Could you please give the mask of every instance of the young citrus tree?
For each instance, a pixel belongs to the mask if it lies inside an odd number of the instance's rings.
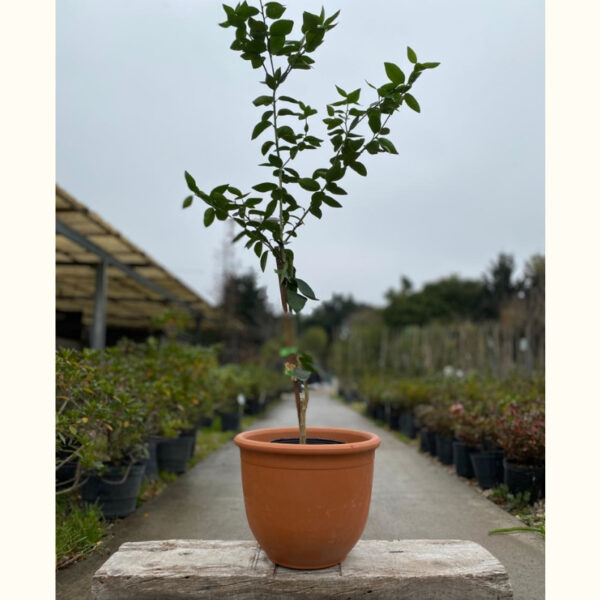
[[[339,98],[326,106],[327,115],[324,119],[330,148],[328,161],[311,173],[301,173],[292,166],[300,154],[323,147],[324,140],[312,134],[311,129],[317,110],[298,99],[282,94],[282,88],[294,71],[311,69],[314,62],[312,55],[323,42],[326,33],[335,27],[339,11],[327,18],[323,9],[319,15],[304,11],[299,34],[294,35],[295,21],[283,17],[286,9],[281,3],[260,1],[258,7],[243,2],[234,8],[223,4],[227,19],[220,26],[233,29],[236,37],[230,47],[264,76],[265,94],[254,99],[253,104],[264,111],[252,132],[251,139],[266,138],[260,149],[265,161],[259,164],[270,171],[270,177],[252,187],[252,191],[245,193],[228,183],[217,186],[208,193],[200,189],[192,175],[186,171],[185,179],[192,194],[185,198],[183,207],[188,208],[197,197],[207,205],[204,214],[204,224],[208,227],[216,220],[233,219],[240,229],[234,241],[243,239],[257,256],[264,272],[270,255],[274,260],[284,317],[286,372],[292,378],[298,415],[301,444],[306,442],[306,410],[309,398],[306,382],[313,368],[312,359],[307,353],[300,353],[296,346],[291,312],[300,312],[308,300],[317,300],[310,285],[298,276],[291,244],[309,217],[321,218],[325,209],[342,207],[337,197],[348,194],[340,184],[349,168],[365,177],[368,171],[362,160],[365,154],[398,153],[389,136],[388,120],[404,105],[420,113],[419,103],[410,92],[423,71],[437,67],[439,62],[419,62],[411,47],[406,50],[413,69],[408,76],[394,63],[384,62],[387,81],[378,87],[367,82],[374,91],[374,100],[367,104],[360,104],[361,88],[348,92],[336,85]]]

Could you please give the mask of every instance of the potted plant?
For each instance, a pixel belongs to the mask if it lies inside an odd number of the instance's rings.
[[[504,481],[504,469],[503,465],[504,453],[498,444],[495,425],[497,417],[493,412],[497,409],[493,400],[486,405],[484,414],[478,414],[474,420],[464,425],[462,436],[467,438],[474,448],[470,453],[470,458],[474,474],[480,487],[485,490],[496,487]]]
[[[507,406],[503,414],[498,420],[497,428],[498,440],[505,452],[504,467],[504,482],[513,494],[520,492],[529,492],[531,500],[534,501],[545,496],[545,426],[544,405],[540,400],[524,407],[512,403]]]
[[[187,170],[184,177],[192,194],[183,201],[186,209],[197,197],[205,203],[204,224],[233,219],[240,229],[234,240],[241,240],[257,255],[263,272],[271,258],[278,279],[284,326],[286,371],[292,382],[299,426],[249,431],[238,434],[234,440],[240,448],[244,498],[250,529],[273,563],[300,569],[322,568],[341,562],[358,540],[366,523],[371,493],[374,452],[381,441],[372,433],[332,428],[306,427],[306,412],[309,399],[308,378],[314,370],[312,358],[297,348],[291,312],[300,312],[308,300],[317,300],[311,286],[298,275],[292,245],[309,217],[321,218],[326,210],[342,207],[337,198],[348,193],[340,184],[349,169],[365,177],[367,170],[361,159],[366,154],[398,153],[388,136],[388,121],[404,104],[419,113],[420,107],[410,91],[423,71],[436,67],[439,63],[421,63],[412,49],[407,52],[414,69],[407,77],[394,63],[385,63],[386,83],[374,88],[374,101],[362,107],[360,88],[348,92],[336,86],[338,98],[327,106],[327,116],[323,119],[333,151],[328,163],[310,173],[301,173],[291,166],[301,154],[321,147],[324,140],[311,132],[316,109],[298,99],[282,94],[282,87],[297,70],[309,70],[314,62],[313,55],[335,23],[339,11],[332,15],[303,13],[299,36],[293,36],[294,21],[283,16],[286,9],[281,3],[261,1],[257,7],[244,2],[234,8],[224,4],[226,19],[220,26],[233,29],[236,37],[230,47],[264,77],[265,92],[252,102],[264,111],[252,134],[252,139],[268,134],[261,148],[262,166],[270,170],[270,176],[246,193],[228,183],[218,185],[209,192],[201,190]]]

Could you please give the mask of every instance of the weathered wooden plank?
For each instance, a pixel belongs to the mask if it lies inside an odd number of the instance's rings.
[[[508,600],[513,598],[506,570],[489,552],[474,542],[457,540],[403,540],[397,541],[361,540],[341,565],[317,571],[300,571],[274,566],[254,541],[182,540],[124,543],[95,574],[92,585],[93,597],[97,600],[177,600],[234,598],[244,600],[281,599],[287,598],[352,600],[362,598],[385,600]]]

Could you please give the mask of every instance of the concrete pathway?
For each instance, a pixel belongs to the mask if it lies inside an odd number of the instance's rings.
[[[505,512],[429,457],[423,455],[340,402],[329,398],[327,392],[313,391],[308,411],[308,424],[370,430],[378,434],[383,442],[376,452],[374,483],[370,516],[362,539],[459,539],[475,541],[485,547],[506,566],[517,600],[542,600],[544,596],[544,544],[539,534],[527,532],[488,536],[488,530],[521,525],[520,521]],[[245,518],[240,475],[239,452],[233,442],[229,442],[175,481],[159,496],[145,503],[132,515],[115,525],[104,549],[71,567],[57,573],[57,600],[89,600],[92,574],[125,541],[176,539],[253,539]],[[281,402],[252,427],[296,426],[294,402],[290,398]]]

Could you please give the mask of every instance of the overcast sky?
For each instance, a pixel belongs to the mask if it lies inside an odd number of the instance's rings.
[[[281,93],[298,97],[324,114],[324,105],[337,99],[334,83],[347,90],[363,87],[362,100],[372,101],[365,79],[380,86],[386,80],[383,61],[396,62],[407,71],[406,45],[412,46],[421,61],[440,61],[441,67],[424,73],[413,88],[422,114],[404,108],[392,121],[390,136],[400,155],[368,155],[364,160],[370,175],[365,179],[351,171],[342,184],[350,193],[341,199],[344,209],[326,209],[322,220],[311,219],[294,245],[298,275],[309,282],[321,300],[335,292],[353,295],[358,300],[382,306],[386,289],[397,287],[403,273],[417,285],[454,273],[466,277],[479,277],[501,250],[513,254],[520,268],[533,253],[544,253],[544,2],[540,0],[366,0],[288,2],[287,17],[298,18],[303,10],[332,12],[341,8],[339,23],[315,54],[314,70],[293,72]],[[225,182],[246,190],[270,173],[259,166],[262,137],[250,142],[251,130],[263,111],[250,103],[265,90],[259,73],[229,48],[234,30],[217,27],[224,14],[220,2],[204,0],[57,0],[56,139],[57,183],[210,301],[215,301],[228,227],[219,223],[205,230],[200,205],[182,211],[181,200],[188,194],[182,172],[191,171],[202,190]],[[233,261],[239,272],[253,266],[276,306],[276,277],[270,267],[261,274],[254,254],[236,244]],[[326,153],[309,157],[304,163],[307,174],[327,159]],[[318,121],[313,119],[313,133],[325,137]]]

